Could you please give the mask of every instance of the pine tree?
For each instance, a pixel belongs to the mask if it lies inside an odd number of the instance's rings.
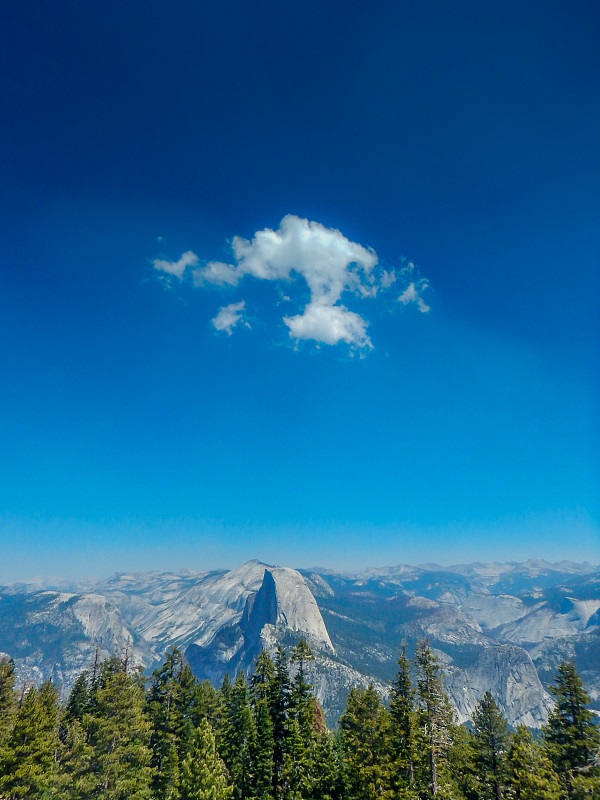
[[[296,665],[296,674],[292,683],[292,703],[301,704],[309,697],[311,686],[308,680],[307,674],[309,666],[314,660],[314,656],[306,640],[302,637],[292,651],[290,662]]]
[[[449,792],[452,796],[456,795],[467,800],[481,800],[475,764],[474,745],[475,736],[466,725],[453,726],[450,744],[447,755],[447,771],[449,779]]]
[[[550,712],[547,725],[544,730],[547,750],[568,797],[574,797],[576,788],[578,793],[584,792],[586,782],[592,787],[600,776],[600,766],[597,762],[600,745],[600,731],[594,720],[594,716],[588,708],[590,698],[577,671],[574,663],[569,661],[559,664],[556,685],[549,689],[555,698],[555,708]]]
[[[273,794],[275,798],[281,798],[283,794],[284,769],[288,744],[288,722],[291,700],[291,685],[285,651],[279,646],[274,659],[275,674],[271,685],[270,700],[270,709],[273,728],[274,749],[273,754]]]
[[[56,783],[58,740],[58,693],[56,688],[51,682],[47,682],[39,689],[31,688],[24,696],[17,714],[13,728],[0,757],[0,796],[9,800],[45,800],[51,796]]]
[[[268,652],[263,650],[254,662],[252,674],[250,681],[250,695],[253,703],[256,705],[263,700],[269,700],[271,695],[273,682],[275,678],[275,667],[272,659]]]
[[[229,676],[226,672],[221,686],[216,692],[216,705],[211,716],[205,715],[209,720],[215,738],[217,750],[228,768],[226,730],[228,723],[232,689],[233,689]],[[199,726],[203,718],[199,715],[198,721],[193,714],[194,729]],[[198,685],[199,690],[203,684]]]
[[[257,798],[272,798],[274,769],[274,749],[275,745],[271,712],[271,700],[275,675],[275,667],[272,659],[268,652],[263,650],[254,662],[253,671],[250,681],[250,698],[255,722],[256,734],[253,770],[254,780],[254,791]]]
[[[84,671],[79,677],[75,683],[69,697],[65,711],[64,722],[69,723],[74,720],[83,721],[85,714],[89,712],[90,708],[90,690],[88,680],[87,672]]]
[[[387,739],[389,720],[388,713],[383,706],[375,689],[371,685],[366,689],[351,689],[345,710],[340,720],[340,731],[342,746],[342,761],[344,788],[344,797],[350,800],[373,800],[392,796],[390,786],[390,763]]]
[[[256,722],[256,734],[254,754],[253,775],[254,794],[256,798],[267,798],[272,797],[274,761],[274,746],[273,727],[267,697],[259,699],[254,711]]]
[[[449,783],[449,776],[445,767],[448,759],[454,722],[454,712],[445,691],[441,665],[438,658],[433,654],[427,639],[418,643],[416,651],[416,664],[418,672],[418,689],[419,705],[418,718],[420,730],[420,748],[423,759],[421,763],[421,787],[428,790],[429,794],[434,797],[438,795],[440,788]]]
[[[290,702],[288,716],[287,744],[285,764],[285,777],[284,784],[292,797],[309,798],[313,792],[315,779],[318,769],[315,758],[318,718],[323,721],[322,714],[318,702],[312,693],[312,687],[309,681],[309,669],[314,657],[305,639],[301,638],[292,651],[290,662],[295,668],[295,674],[291,684]]]
[[[229,693],[229,698],[226,704],[220,751],[227,767],[234,787],[234,799],[239,800],[245,800],[252,796],[252,768],[254,759],[255,729],[254,721],[249,703],[247,686],[244,674],[240,673]]]
[[[535,742],[525,726],[520,726],[513,737],[507,760],[507,775],[508,785],[506,795],[508,800],[560,800],[560,782],[544,749]]]
[[[145,718],[143,689],[138,681],[124,672],[122,662],[120,670],[116,661],[110,659],[103,670],[93,713],[87,716],[84,721],[92,750],[91,770],[96,777],[96,796],[108,800],[148,800],[152,797],[151,784],[153,770],[151,766],[152,751],[150,747],[151,723]]]
[[[15,680],[15,671],[13,659],[3,657],[0,661],[0,752],[12,729],[17,710],[17,700],[14,688]]]
[[[487,800],[503,800],[503,791],[505,780],[505,764],[509,741],[506,721],[499,710],[490,692],[485,692],[484,696],[476,708],[473,715],[473,740],[474,764],[480,798]]]
[[[390,728],[389,732],[392,763],[392,786],[397,796],[402,791],[405,796],[413,790],[415,782],[414,773],[414,718],[415,714],[414,701],[414,689],[412,684],[410,662],[407,657],[404,644],[398,661],[399,669],[392,684],[390,696]]]
[[[315,768],[313,779],[312,800],[341,800],[343,794],[342,775],[338,748],[333,737],[327,729],[317,733],[314,758]]]
[[[183,669],[181,679],[182,706],[185,718],[190,720],[194,727],[198,727],[204,718],[208,719],[213,729],[221,711],[221,696],[208,679],[198,683],[192,673],[190,667],[186,664]]]
[[[233,795],[233,789],[228,782],[226,769],[216,750],[215,739],[208,720],[205,718],[196,730],[192,738],[189,751],[182,763],[181,776],[181,800],[227,800]]]
[[[180,693],[180,679],[182,671],[182,654],[177,648],[172,648],[166,655],[165,662],[161,668],[154,671],[152,678],[152,683],[147,696],[147,708],[152,724],[151,740],[152,754],[151,764],[154,770],[153,783],[153,790],[156,800],[176,800],[178,796],[181,738],[183,726],[183,717]]]
[[[65,729],[60,748],[58,777],[56,784],[56,796],[63,800],[92,800],[97,797],[95,780],[92,770],[92,748],[87,740],[87,734],[80,721],[76,718],[65,724]]]

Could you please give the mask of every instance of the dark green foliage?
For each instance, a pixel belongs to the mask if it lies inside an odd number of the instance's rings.
[[[308,669],[314,657],[305,639],[303,637],[292,651],[290,662],[296,671],[292,680],[288,714],[284,785],[288,793],[293,797],[309,797],[312,792],[314,772],[313,754],[315,739],[315,703],[308,678]]]
[[[278,647],[274,660],[275,674],[272,682],[270,694],[270,706],[273,729],[274,746],[273,755],[273,789],[274,797],[278,798],[282,797],[283,789],[284,770],[288,736],[288,717],[291,701],[291,686],[286,655],[282,648]]]
[[[346,709],[340,720],[340,726],[342,747],[343,775],[346,797],[350,800],[369,800],[379,798],[391,797],[390,786],[390,772],[391,762],[388,741],[389,715],[372,685],[365,689],[352,689],[349,694]]]
[[[499,710],[490,692],[485,692],[484,697],[477,706],[473,715],[473,748],[474,772],[477,782],[478,795],[485,800],[502,800],[504,793],[504,787],[506,780],[506,758],[509,742],[506,722]]]
[[[600,731],[588,706],[590,699],[578,674],[574,663],[567,661],[559,665],[555,686],[550,689],[555,699],[555,707],[550,713],[548,723],[545,729],[545,739],[549,755],[563,787],[569,797],[585,796],[587,782],[591,792],[600,777],[600,764],[598,764],[598,755],[600,748]]]
[[[91,705],[90,690],[88,680],[87,672],[83,672],[79,677],[73,687],[65,711],[64,722],[69,723],[75,720],[82,722],[86,713],[90,711]]]
[[[151,786],[152,773],[150,740],[151,726],[144,713],[144,695],[142,687],[136,679],[117,667],[116,661],[111,660],[103,671],[93,713],[84,719],[84,726],[92,749],[91,760],[91,770],[95,777],[96,796],[111,800],[148,800],[152,797]]]
[[[276,672],[272,657],[264,650],[258,657],[255,662],[253,672],[250,681],[250,692],[253,703],[257,704],[263,700],[270,701]]]
[[[86,731],[78,719],[74,719],[66,726],[60,751],[60,762],[57,783],[57,796],[64,800],[91,800],[97,796],[95,777],[92,772],[93,749],[88,742]]]
[[[474,736],[468,726],[461,725],[453,728],[451,745],[448,752],[448,772],[451,777],[451,795],[460,797],[466,800],[480,800],[480,795],[478,789],[478,783],[475,772]]]
[[[151,686],[146,700],[148,713],[152,723],[151,742],[152,753],[151,764],[154,770],[153,789],[156,800],[177,800],[179,783],[180,751],[184,722],[180,681],[182,673],[182,659],[180,651],[174,648],[167,654],[165,662],[161,668],[153,673]]]
[[[215,739],[208,720],[204,718],[191,737],[189,750],[182,764],[181,773],[181,800],[227,800],[232,796],[233,790],[228,782],[226,769],[216,750]]]
[[[11,730],[17,709],[17,700],[14,688],[15,681],[14,666],[12,659],[2,658],[0,661],[0,752],[3,745]]]
[[[323,719],[321,731],[317,728],[314,748],[314,763],[315,767],[313,777],[312,796],[313,800],[341,800],[344,794],[343,789],[342,774],[340,753],[333,737],[326,728]]]
[[[391,686],[390,699],[390,724],[389,728],[391,767],[391,783],[392,789],[396,795],[414,790],[415,786],[414,764],[415,756],[415,693],[411,678],[411,666],[406,654],[406,649],[404,644],[398,662],[399,670]]]
[[[255,798],[268,798],[272,796],[274,765],[274,745],[273,726],[267,697],[262,697],[254,707],[256,736],[253,757],[253,779]]]
[[[310,682],[312,653],[304,640],[292,651],[290,679],[285,652],[279,649],[274,659],[264,652],[257,658],[249,684],[242,673],[216,690],[208,682],[198,683],[176,648],[170,652],[145,691],[139,675],[128,675],[126,659],[111,658],[79,677],[61,713],[55,687],[50,683],[24,693],[19,704],[15,702],[13,664],[0,661],[0,797],[4,800],[318,800],[462,800],[582,800],[600,798],[600,733],[587,706],[589,700],[573,664],[561,664],[554,692],[557,701],[541,744],[523,727],[512,737],[491,695],[487,692],[473,715],[473,730],[456,726],[444,687],[441,665],[425,640],[416,652],[417,688],[411,682],[411,664],[402,650],[390,694],[390,709],[386,709],[374,688],[352,689],[335,739],[328,730]]]
[[[272,714],[273,687],[276,673],[273,661],[267,652],[263,651],[255,661],[253,673],[250,680],[250,699],[255,723],[256,735],[253,759],[254,793],[257,798],[268,798],[272,797],[274,778],[274,752],[275,748],[274,729]]]
[[[8,800],[24,799],[31,800],[45,800],[50,797],[56,784],[58,736],[58,693],[56,687],[48,681],[40,689],[32,688],[24,695],[13,726],[0,755],[0,795]]]
[[[189,665],[185,664],[183,669],[181,678],[182,708],[185,718],[189,720],[193,727],[199,727],[202,720],[206,718],[214,728],[221,711],[221,698],[219,693],[208,679],[197,684]]]
[[[237,800],[245,800],[252,796],[252,769],[254,762],[255,735],[256,733],[253,715],[249,703],[247,683],[244,674],[240,673],[236,679],[234,686],[228,692],[229,698],[225,702],[224,721],[221,740],[219,744],[221,754],[229,772],[234,788],[233,797]]]
[[[549,758],[545,750],[534,741],[530,733],[525,727],[521,726],[514,735],[507,760],[507,772],[508,786],[506,794],[508,800],[561,800],[560,783]]]

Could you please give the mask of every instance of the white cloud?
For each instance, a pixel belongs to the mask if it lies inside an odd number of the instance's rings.
[[[383,270],[381,278],[379,283],[382,289],[386,289],[392,286],[392,285],[396,280],[396,275],[394,270],[389,271]]]
[[[297,339],[310,339],[333,345],[343,341],[359,347],[373,347],[366,331],[368,323],[358,314],[348,310],[344,305],[323,305],[311,302],[305,309],[304,313],[291,317],[284,317],[284,322],[290,329],[290,335]]]
[[[221,262],[212,261],[207,263],[205,267],[195,269],[192,274],[195,286],[199,286],[203,283],[210,283],[223,286],[228,285],[233,286],[237,285],[241,277],[239,270],[233,265]]]
[[[311,299],[303,314],[284,318],[292,337],[313,340],[328,344],[335,344],[342,340],[362,348],[371,344],[366,332],[367,323],[363,318],[338,303],[344,290],[365,296],[371,293],[373,286],[372,271],[377,263],[377,257],[373,250],[348,240],[340,231],[289,214],[282,221],[278,230],[266,229],[257,232],[251,241],[236,236],[232,242],[238,273],[266,280],[292,281],[294,274],[304,277],[311,293]]]
[[[372,298],[398,281],[406,287],[397,300],[403,304],[415,303],[422,312],[430,311],[419,293],[427,287],[427,282],[418,278],[414,264],[403,259],[398,271],[377,269],[378,257],[373,249],[351,241],[338,230],[294,215],[286,215],[276,230],[267,228],[256,232],[250,240],[236,235],[231,241],[232,263],[213,261],[203,262],[190,250],[174,262],[158,259],[153,262],[155,269],[183,280],[187,272],[195,286],[237,287],[246,277],[286,284],[285,294],[278,286],[279,293],[287,299],[296,296],[289,287],[300,282],[306,285],[310,293],[309,301],[298,314],[282,317],[291,338],[309,340],[332,345],[342,342],[357,348],[372,348],[372,343],[367,333],[368,321],[342,303],[350,300],[352,294],[357,298]],[[230,335],[242,317],[245,301],[240,301],[221,308],[213,322],[215,328]]]
[[[245,300],[240,302],[230,304],[221,308],[216,317],[211,321],[217,331],[224,331],[230,336],[233,329],[243,317],[243,311],[245,307]]]
[[[257,232],[251,241],[235,236],[232,242],[234,255],[238,263],[237,269],[241,273],[268,280],[291,280],[293,273],[303,276],[311,291],[311,301],[324,301],[331,305],[338,301],[344,289],[359,293],[361,288],[370,289],[373,283],[371,273],[378,261],[374,250],[348,240],[341,232],[293,215],[286,215],[277,231],[268,228]]]
[[[415,303],[421,312],[426,314],[431,308],[425,303],[420,294],[429,285],[427,281],[421,280],[418,287],[413,281],[409,285],[398,298],[398,301],[404,305]]]
[[[184,252],[178,261],[172,262],[161,259],[156,259],[152,262],[155,269],[182,279],[187,267],[191,267],[196,266],[199,262],[198,256],[191,251]]]

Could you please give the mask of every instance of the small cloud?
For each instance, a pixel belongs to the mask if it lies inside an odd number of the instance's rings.
[[[197,265],[199,261],[198,257],[190,250],[182,254],[178,261],[171,262],[167,260],[160,259],[156,259],[152,262],[155,269],[176,277],[181,280],[187,268],[192,267]]]
[[[192,274],[195,287],[201,286],[204,282],[223,286],[236,286],[240,279],[241,275],[234,265],[221,262],[210,261],[204,267],[193,270]]]
[[[243,317],[242,313],[245,307],[245,300],[240,302],[230,304],[221,308],[216,316],[212,321],[214,328],[218,331],[224,331],[230,336],[234,328]]]
[[[395,283],[396,279],[396,275],[394,270],[389,271],[383,270],[382,275],[380,279],[380,285],[382,289],[386,289],[390,287]]]
[[[415,282],[411,282],[401,295],[396,299],[405,306],[414,302],[422,313],[426,313],[431,309],[423,300],[420,294],[423,290],[427,288],[429,284],[426,280],[421,280],[417,289]]]
[[[305,309],[304,313],[291,317],[284,317],[284,323],[290,328],[290,336],[297,339],[312,339],[323,343],[334,345],[342,341],[360,348],[367,347],[372,349],[372,343],[366,331],[368,323],[358,314],[349,310],[344,305],[323,305],[311,302]]]

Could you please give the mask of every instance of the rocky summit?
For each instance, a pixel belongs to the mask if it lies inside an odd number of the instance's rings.
[[[310,678],[332,724],[339,716],[351,687],[372,684],[385,696],[403,643],[411,656],[418,641],[427,637],[444,666],[447,688],[462,722],[468,719],[486,690],[490,691],[511,725],[538,727],[545,723],[552,700],[547,690],[559,662],[574,657],[596,708],[600,711],[600,567],[566,562],[555,564],[534,560],[525,563],[400,566],[366,570],[355,575],[326,569],[290,569],[252,561],[230,570],[119,574],[98,583],[63,586],[21,583],[0,588],[0,652],[14,658],[20,681],[25,684],[51,678],[66,690],[94,659],[127,652],[130,662],[150,671],[160,664],[168,647],[180,647],[198,678],[219,683],[227,673],[249,670],[262,649],[290,648],[304,636],[315,655]]]

